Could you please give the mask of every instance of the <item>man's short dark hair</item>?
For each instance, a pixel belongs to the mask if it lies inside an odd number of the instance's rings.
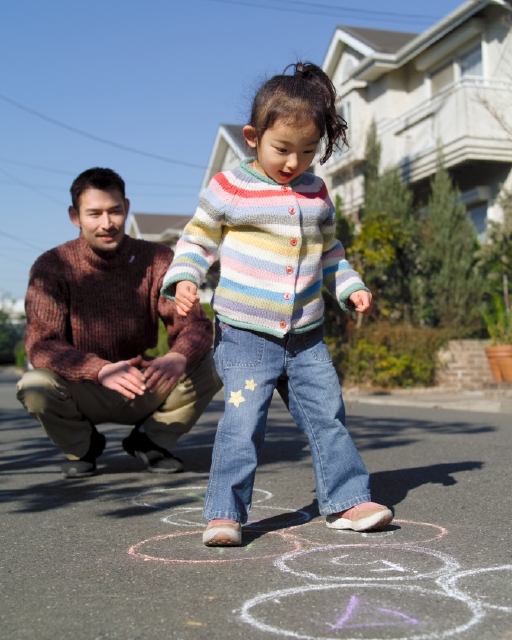
[[[88,189],[92,188],[104,191],[112,191],[116,190],[120,192],[124,200],[125,197],[125,182],[117,173],[110,169],[95,167],[82,172],[74,181],[70,189],[73,207],[78,210],[79,199],[82,193]]]

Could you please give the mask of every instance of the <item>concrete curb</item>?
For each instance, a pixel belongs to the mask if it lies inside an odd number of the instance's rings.
[[[490,390],[468,391],[449,391],[437,389],[420,389],[416,390],[397,390],[385,392],[366,393],[354,390],[348,390],[343,394],[346,402],[387,406],[394,406],[432,408],[475,412],[512,414],[512,389],[499,391]]]

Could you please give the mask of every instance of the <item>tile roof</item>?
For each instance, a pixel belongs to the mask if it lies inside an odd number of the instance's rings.
[[[395,31],[391,31],[349,26],[340,26],[339,28],[368,46],[380,53],[389,54],[395,53],[406,44],[416,37],[417,33],[412,33]]]

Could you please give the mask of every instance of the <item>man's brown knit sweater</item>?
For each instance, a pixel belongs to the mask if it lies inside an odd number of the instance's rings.
[[[177,315],[174,303],[160,295],[163,278],[174,254],[165,246],[125,237],[116,252],[95,252],[82,236],[42,254],[32,268],[26,300],[27,327],[26,332],[26,346],[29,360],[34,367],[48,369],[73,382],[96,381],[101,368],[106,364],[132,358],[155,346],[158,340],[158,318],[161,317],[167,329],[168,341],[171,351],[183,354],[187,359],[187,367],[197,364],[211,347],[213,331],[212,324],[201,309],[185,318]]]

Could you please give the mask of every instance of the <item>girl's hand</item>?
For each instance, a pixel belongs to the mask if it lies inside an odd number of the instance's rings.
[[[178,315],[183,316],[188,316],[195,304],[200,301],[197,295],[197,288],[195,284],[189,281],[179,281],[176,286],[175,302]]]
[[[367,314],[371,314],[372,302],[372,294],[364,290],[360,290],[353,293],[349,296],[349,300],[353,303],[356,311],[360,313]]]

